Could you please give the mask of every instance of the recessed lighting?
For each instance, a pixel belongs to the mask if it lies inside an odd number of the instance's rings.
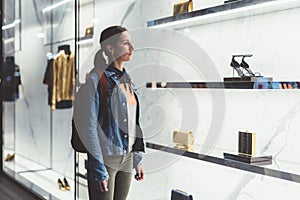
[[[41,11],[44,13],[45,13],[56,8],[61,6],[72,1],[73,0],[64,0],[59,2],[58,2],[50,6],[48,6]]]
[[[14,27],[22,21],[19,19],[15,19],[13,23],[2,26],[2,30],[6,30]]]

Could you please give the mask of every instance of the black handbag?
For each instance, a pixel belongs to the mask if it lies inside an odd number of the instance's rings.
[[[173,189],[171,193],[171,200],[193,200],[193,199],[192,195],[188,194],[187,193],[177,189]]]

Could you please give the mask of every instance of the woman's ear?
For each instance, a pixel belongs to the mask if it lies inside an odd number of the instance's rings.
[[[112,45],[108,44],[106,47],[107,52],[111,53],[109,54],[113,56],[114,54],[114,49]]]

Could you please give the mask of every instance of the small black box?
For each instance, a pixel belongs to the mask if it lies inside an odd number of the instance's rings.
[[[193,199],[192,195],[187,194],[187,193],[177,189],[173,189],[171,193],[171,200],[193,200]]]

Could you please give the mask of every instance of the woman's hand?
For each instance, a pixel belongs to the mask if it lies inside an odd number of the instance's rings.
[[[141,165],[137,165],[135,168],[136,172],[135,178],[137,181],[141,181],[144,180],[144,172]]]
[[[99,184],[100,192],[107,192],[108,190],[108,186],[107,188],[108,184],[108,180],[102,180],[104,181],[100,181]]]

